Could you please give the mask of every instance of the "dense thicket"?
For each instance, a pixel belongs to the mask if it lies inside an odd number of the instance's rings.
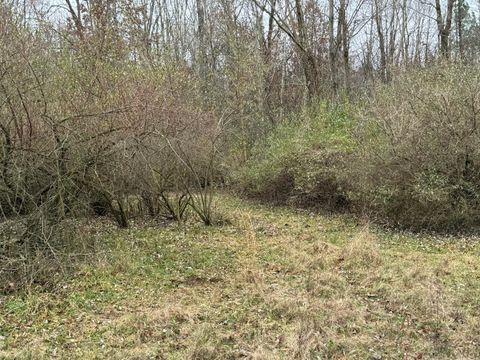
[[[114,47],[112,56],[98,56],[98,42],[94,38],[78,44],[78,48],[65,47],[59,50],[49,45],[48,33],[30,31],[21,25],[13,10],[6,11],[0,19],[0,92],[2,96],[0,111],[0,158],[1,274],[5,284],[15,281],[34,281],[56,268],[66,261],[62,257],[83,246],[71,220],[96,215],[111,215],[120,227],[128,227],[131,217],[147,214],[155,218],[182,220],[188,210],[197,214],[206,225],[212,223],[211,208],[212,194],[209,185],[217,173],[218,155],[222,145],[221,136],[226,115],[203,106],[196,77],[183,64],[163,63],[148,68],[132,62],[120,46]]]
[[[400,77],[393,83],[376,87],[365,103],[310,109],[280,126],[262,143],[255,150],[256,154],[238,176],[239,183],[247,193],[266,199],[324,208],[337,211],[347,209],[388,225],[418,230],[471,230],[477,228],[480,213],[479,162],[479,134],[478,123],[480,111],[480,74],[478,66],[443,65],[424,70],[417,70]]]
[[[421,229],[466,230],[478,227],[480,212],[480,152],[480,136],[478,125],[480,110],[480,71],[478,67],[446,65],[426,70],[411,72],[390,85],[379,87],[356,122],[358,141],[358,153],[352,165],[352,174],[363,204],[372,210],[376,218],[385,219],[391,224]]]

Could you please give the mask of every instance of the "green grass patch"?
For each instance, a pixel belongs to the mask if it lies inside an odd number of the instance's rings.
[[[292,359],[331,358],[366,359],[376,354],[386,358],[405,357],[431,359],[479,358],[480,247],[475,239],[447,238],[388,232],[358,224],[343,216],[325,216],[297,210],[264,206],[221,194],[219,209],[230,218],[230,225],[207,227],[190,223],[183,226],[169,225],[164,227],[109,231],[103,236],[102,251],[51,292],[35,289],[2,297],[0,308],[0,358],[156,359],[230,359],[246,357],[265,359]]]

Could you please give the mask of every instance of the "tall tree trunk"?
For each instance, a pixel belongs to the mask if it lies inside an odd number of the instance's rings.
[[[375,7],[374,12],[375,21],[377,29],[377,32],[379,40],[380,62],[380,66],[381,78],[383,82],[387,82],[387,59],[385,43],[385,38],[383,30],[382,16],[381,12],[384,10],[380,8],[379,0],[374,0]]]
[[[197,20],[197,26],[198,48],[198,60],[197,58],[199,69],[199,73],[200,77],[204,83],[203,85],[205,86],[206,76],[207,76],[206,71],[206,57],[205,50],[206,52],[205,35],[205,11],[204,0],[196,0]]]
[[[275,123],[275,118],[273,112],[273,107],[271,98],[272,92],[272,80],[275,70],[272,63],[273,37],[274,25],[274,19],[276,7],[276,0],[272,0],[270,4],[270,8],[268,12],[268,27],[266,37],[264,37],[263,18],[261,13],[257,15],[257,26],[259,30],[259,36],[261,44],[263,48],[263,60],[265,68],[263,81],[264,93],[264,107],[266,115],[273,126]]]
[[[445,19],[442,14],[442,12],[440,0],[435,0],[436,18],[439,39],[440,45],[440,54],[443,59],[450,59],[449,38],[450,34],[452,25],[452,21],[454,0],[448,0],[447,7],[447,11]]]
[[[402,14],[401,27],[402,25],[400,36],[400,51],[398,57],[398,63],[406,67],[409,62],[409,46],[408,23],[407,0],[403,0],[401,7],[401,16]]]
[[[457,0],[457,24],[458,44],[460,60],[463,62],[465,59],[464,53],[463,32],[463,25],[464,9],[463,4],[464,6],[464,0]]]
[[[318,71],[315,56],[310,47],[307,41],[302,1],[300,0],[295,0],[295,12],[297,24],[298,43],[301,47],[300,51],[300,55],[305,78],[309,100],[314,99],[318,94],[319,89],[318,86]]]
[[[386,74],[388,83],[392,78],[392,72],[394,63],[394,59],[396,40],[396,19],[397,9],[396,0],[393,0],[392,7],[392,12],[389,27],[390,27],[388,43],[388,53],[387,74]]]
[[[330,70],[330,74],[333,94],[336,95],[338,86],[337,81],[337,46],[335,37],[334,32],[334,20],[335,22],[334,13],[334,0],[329,0],[329,52]]]
[[[349,51],[348,26],[346,15],[346,0],[340,0],[339,17],[339,24],[342,30],[342,43],[343,55],[344,77],[344,84],[345,90],[348,94],[350,87],[350,74]]]

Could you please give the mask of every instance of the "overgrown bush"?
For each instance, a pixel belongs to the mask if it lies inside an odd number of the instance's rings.
[[[237,178],[245,193],[276,202],[343,210],[348,209],[383,224],[413,230],[472,230],[480,222],[480,138],[479,134],[480,104],[480,73],[478,67],[444,64],[406,74],[391,83],[376,87],[365,103],[354,105],[308,107],[298,116],[293,116],[280,125],[262,142],[257,145],[250,161]]]
[[[274,130],[269,136],[254,149],[254,154],[244,170],[238,175],[238,182],[246,193],[270,201],[312,206],[335,210],[345,209],[348,205],[347,193],[349,185],[342,175],[348,156],[353,150],[355,144],[348,131],[352,125],[348,106],[329,107],[323,104],[305,109],[299,116],[293,116]]]
[[[40,269],[25,270],[26,259],[49,258],[61,252],[68,255],[67,242],[75,242],[75,228],[69,240],[59,224],[93,215],[109,215],[122,227],[128,227],[133,214],[148,215],[181,221],[189,208],[207,225],[212,223],[213,178],[218,164],[224,119],[213,107],[207,108],[201,100],[198,77],[184,65],[168,62],[149,67],[131,61],[122,44],[110,44],[118,50],[108,56],[98,55],[95,39],[91,38],[70,49],[66,44],[60,52],[49,46],[43,32],[30,32],[9,13],[0,14],[0,29],[9,29],[0,33],[0,96],[4,99],[0,103],[0,222],[17,221],[20,230],[15,237],[0,225],[0,270],[23,277],[27,274],[35,281],[40,275]],[[27,263],[33,266],[44,262],[33,260]],[[21,225],[26,222],[38,226]]]
[[[480,119],[480,73],[479,68],[453,65],[443,65],[426,70],[421,70],[407,74],[392,84],[379,87],[357,121],[355,137],[360,145],[351,164],[351,176],[356,179],[356,190],[351,195],[357,203],[366,208],[376,219],[392,225],[413,229],[462,230],[478,226],[480,218],[480,145],[479,123]]]

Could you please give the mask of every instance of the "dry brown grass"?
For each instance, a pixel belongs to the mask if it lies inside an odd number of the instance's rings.
[[[175,359],[370,359],[480,359],[480,282],[479,267],[480,248],[473,239],[439,239],[382,233],[341,218],[329,218],[278,208],[257,207],[225,196],[221,205],[233,224],[221,227],[207,228],[194,225],[182,228],[172,227],[161,230],[148,229],[114,233],[116,247],[106,261],[86,268],[79,277],[66,283],[56,292],[47,294],[36,291],[8,296],[1,300],[0,358],[34,358]]]

